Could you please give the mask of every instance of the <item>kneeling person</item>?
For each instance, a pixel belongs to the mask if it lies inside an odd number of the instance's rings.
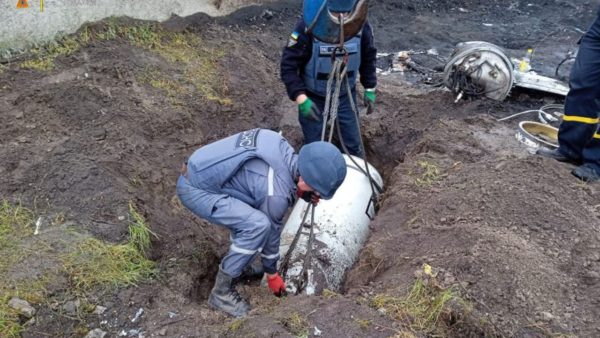
[[[277,272],[277,262],[279,258],[279,247],[283,218],[288,208],[292,206],[297,195],[316,204],[320,198],[331,199],[346,177],[346,164],[340,151],[330,143],[316,142],[305,145],[297,155],[290,144],[278,133],[264,129],[253,129],[226,138],[204,146],[195,151],[188,160],[177,183],[177,194],[183,204],[196,215],[212,223],[229,228],[232,243],[228,252],[221,262],[214,287],[209,298],[209,305],[236,317],[245,316],[251,307],[235,290],[233,283],[249,265],[256,255],[260,254],[263,267],[270,288],[277,295],[285,290],[285,284]]]

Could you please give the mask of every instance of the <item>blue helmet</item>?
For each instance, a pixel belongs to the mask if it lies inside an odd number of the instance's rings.
[[[304,0],[303,11],[303,17],[307,27],[307,31],[319,40],[328,43],[340,43],[340,20],[336,13],[345,13],[344,18],[343,33],[345,42],[355,36],[362,28],[367,18],[368,6],[368,0]]]
[[[317,192],[324,199],[331,199],[346,177],[347,170],[346,163],[340,151],[335,146],[328,142],[318,141],[306,145],[301,148],[298,157],[298,168],[300,175],[306,183]]]

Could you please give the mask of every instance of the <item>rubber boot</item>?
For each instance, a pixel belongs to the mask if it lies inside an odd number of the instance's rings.
[[[600,180],[600,172],[598,172],[592,167],[588,165],[585,164],[579,167],[578,167],[572,171],[572,174],[581,180],[585,182],[595,182]]]
[[[246,300],[242,298],[233,286],[233,278],[228,275],[219,268],[215,283],[208,300],[209,305],[216,309],[224,312],[235,317],[245,317],[250,309],[250,307]]]

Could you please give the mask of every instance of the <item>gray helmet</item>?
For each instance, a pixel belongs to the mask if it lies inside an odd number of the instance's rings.
[[[321,198],[326,199],[331,199],[346,177],[347,169],[345,161],[340,151],[335,146],[328,142],[318,141],[306,145],[301,148],[298,159],[298,167],[300,175],[308,185],[320,194]]]

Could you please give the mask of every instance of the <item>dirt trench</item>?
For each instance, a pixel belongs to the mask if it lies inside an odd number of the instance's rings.
[[[161,42],[132,39],[115,28],[115,37],[92,38],[73,53],[56,57],[52,71],[24,69],[19,61],[8,64],[0,74],[1,144],[0,195],[49,217],[60,214],[69,222],[103,240],[116,243],[127,240],[127,206],[132,200],[156,233],[149,256],[160,264],[159,278],[134,287],[92,296],[97,302],[109,308],[108,314],[74,319],[56,315],[56,311],[42,305],[36,323],[22,334],[26,337],[37,337],[41,331],[54,336],[82,336],[81,329],[101,328],[113,336],[139,329],[148,336],[299,336],[322,331],[324,336],[387,337],[396,335],[431,336],[435,333],[414,331],[409,322],[382,312],[371,300],[378,294],[401,298],[426,264],[432,266],[443,286],[455,285],[473,309],[467,314],[462,307],[444,318],[447,337],[484,336],[546,337],[557,334],[593,337],[598,334],[598,291],[599,192],[596,186],[581,185],[570,176],[568,166],[530,156],[513,138],[515,124],[500,124],[493,118],[561,100],[530,92],[515,92],[507,102],[473,100],[456,103],[447,91],[407,82],[401,74],[380,79],[377,111],[361,120],[368,156],[385,178],[387,188],[378,217],[371,225],[372,234],[355,267],[349,271],[343,294],[276,299],[254,281],[239,286],[254,308],[249,318],[238,322],[208,308],[206,302],[219,261],[228,244],[227,232],[194,217],[176,199],[174,187],[181,161],[200,145],[241,130],[258,127],[281,130],[297,149],[301,144],[301,133],[295,121],[295,107],[288,100],[278,79],[279,52],[286,40],[300,7],[293,1],[269,5],[250,7],[218,19],[199,14],[186,18],[173,18],[159,27]],[[567,26],[579,24],[578,19],[558,17],[559,10],[573,10],[584,20],[593,17],[591,3],[551,1],[544,6],[528,6],[520,2],[508,9],[500,2],[451,1],[437,2],[381,1],[372,5],[371,18],[381,52],[434,47],[447,52],[455,42],[477,38],[503,44],[515,53],[548,35],[547,22]],[[574,43],[576,32],[567,28],[540,42],[540,52],[556,48],[537,65],[548,71]],[[89,25],[89,32],[107,33],[107,28],[149,24],[125,19]],[[503,23],[498,30],[476,34],[482,22]],[[51,291],[56,301],[65,301],[66,285],[55,285]],[[139,307],[146,309],[140,322],[130,322]],[[450,28],[457,17],[466,26]],[[511,30],[510,25],[523,25],[528,30]]]

